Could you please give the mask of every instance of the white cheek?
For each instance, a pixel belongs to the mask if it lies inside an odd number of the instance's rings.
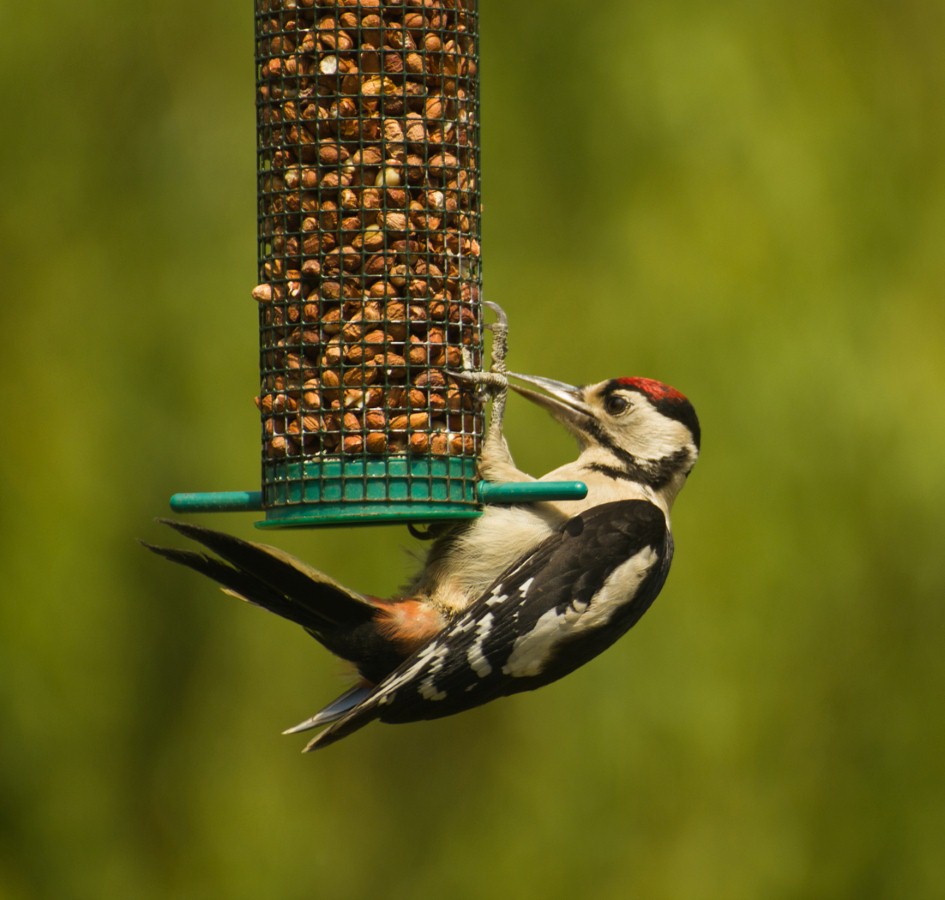
[[[631,454],[642,459],[660,459],[673,454],[691,442],[689,431],[682,423],[662,415],[645,403],[637,408],[627,424],[627,436],[625,446]]]

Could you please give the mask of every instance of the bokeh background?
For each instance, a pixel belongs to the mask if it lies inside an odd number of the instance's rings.
[[[144,553],[135,540],[169,538],[154,522],[172,491],[257,488],[254,153],[252,4],[223,0],[51,1],[0,6],[0,77],[4,86],[0,216],[4,409],[0,557],[0,897],[7,898],[483,898],[936,898],[945,895],[945,646],[943,640],[945,497],[945,8],[939,0],[780,2],[482,0],[486,291],[511,314],[513,368],[579,382],[639,373],[670,381],[690,395],[703,420],[704,455],[676,508],[677,559],[664,594],[634,632],[602,657],[558,685],[436,723],[370,728],[314,757],[279,730],[311,714],[344,683],[341,669],[297,628],[220,595],[210,584]],[[271,534],[268,538],[361,589],[389,593],[409,574],[416,545],[404,528]],[[537,474],[565,460],[571,442],[538,411],[512,399],[507,429],[520,465]],[[199,520],[252,538],[252,516],[222,515]]]

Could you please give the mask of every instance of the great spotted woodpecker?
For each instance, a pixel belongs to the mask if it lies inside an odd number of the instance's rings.
[[[448,530],[434,541],[423,569],[401,597],[384,600],[355,592],[280,550],[175,520],[166,523],[219,556],[144,544],[154,552],[215,579],[226,592],[298,623],[334,654],[354,664],[362,680],[315,715],[285,733],[326,726],[304,749],[311,750],[331,744],[375,719],[395,723],[436,718],[465,710],[503,696],[540,687],[578,668],[612,644],[640,618],[663,587],[673,553],[669,511],[699,454],[700,428],[691,403],[675,389],[647,378],[620,378],[577,388],[544,377],[510,376],[541,390],[509,384],[520,394],[542,406],[575,435],[581,448],[578,458],[539,480],[583,480],[589,487],[585,500],[485,507],[481,517]],[[481,460],[482,476],[495,481],[532,480],[515,466],[501,432],[501,409],[490,425]]]

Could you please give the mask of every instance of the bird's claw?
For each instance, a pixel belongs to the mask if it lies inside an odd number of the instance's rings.
[[[493,333],[490,369],[486,371],[462,370],[447,370],[446,374],[456,379],[476,386],[491,393],[495,397],[507,391],[508,385],[506,360],[508,328],[508,317],[502,307],[491,301],[483,301],[483,306],[487,307],[495,314],[496,322],[484,323],[484,327]]]
[[[491,394],[492,404],[489,425],[485,436],[484,453],[487,448],[504,446],[502,430],[508,387],[506,359],[508,336],[508,318],[503,309],[497,304],[485,300],[482,304],[492,310],[497,321],[483,325],[492,332],[491,362],[489,371],[461,370],[447,370],[447,374],[455,379],[478,387],[481,396],[486,393]],[[509,454],[506,447],[505,454]]]
[[[493,371],[482,371],[484,372],[447,369],[446,374],[454,379],[478,386],[498,390],[508,389],[508,378],[504,373]]]
[[[490,373],[505,375],[507,370],[506,361],[508,342],[508,318],[502,307],[492,301],[483,301],[483,305],[492,310],[496,317],[496,322],[489,323],[484,326],[493,332]],[[507,382],[503,385],[503,389],[507,388]]]
[[[492,323],[487,323],[483,326],[494,332],[498,329],[507,333],[508,329],[508,319],[507,315],[502,307],[493,301],[483,301],[483,306],[487,307],[495,313],[496,317],[496,321]]]

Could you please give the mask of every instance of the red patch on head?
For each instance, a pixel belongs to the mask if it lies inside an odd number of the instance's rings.
[[[639,389],[655,401],[668,401],[677,402],[686,401],[685,396],[673,387],[653,379],[640,377],[617,378],[618,383],[624,386]]]

